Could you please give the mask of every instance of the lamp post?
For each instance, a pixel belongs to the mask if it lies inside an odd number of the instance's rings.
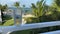
[[[22,11],[20,9],[16,9],[13,11],[14,19],[14,24],[17,25],[22,25]]]

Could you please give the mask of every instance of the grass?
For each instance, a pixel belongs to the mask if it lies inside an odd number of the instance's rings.
[[[9,26],[14,24],[14,20],[12,19],[11,19],[7,21],[2,25],[5,26]]]

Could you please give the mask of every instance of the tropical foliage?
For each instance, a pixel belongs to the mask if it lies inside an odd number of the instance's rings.
[[[20,5],[19,2],[15,2],[14,5],[17,9]]]
[[[8,4],[2,5],[0,4],[1,15],[2,21],[2,25],[4,22],[4,16],[3,12],[6,11],[8,6],[6,5]]]
[[[27,23],[31,23],[35,22],[39,23],[37,22],[47,22],[52,21],[56,21],[60,20],[59,16],[60,18],[60,9],[59,11],[60,7],[60,3],[59,5],[60,0],[54,0],[53,4],[49,6],[47,4],[46,6],[46,1],[42,0],[40,2],[39,0],[36,4],[36,5],[32,3],[32,9],[33,15],[38,16],[35,18],[28,18],[31,20],[28,22],[27,20]]]

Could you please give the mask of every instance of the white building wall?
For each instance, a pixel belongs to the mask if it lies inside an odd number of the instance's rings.
[[[2,22],[1,13],[1,9],[0,12],[0,22]]]

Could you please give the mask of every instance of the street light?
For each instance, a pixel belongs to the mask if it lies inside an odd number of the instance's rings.
[[[21,8],[19,9],[15,8],[14,12],[13,10],[14,20],[14,24],[17,25],[22,25],[22,13]]]

